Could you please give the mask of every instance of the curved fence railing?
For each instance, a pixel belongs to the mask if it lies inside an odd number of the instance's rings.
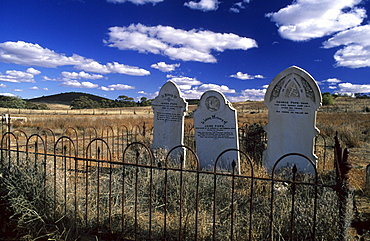
[[[3,135],[1,141],[1,169],[5,178],[15,176],[27,184],[43,204],[43,208],[40,212],[44,219],[57,225],[68,225],[75,231],[71,235],[77,230],[102,235],[115,235],[123,239],[144,240],[321,240],[342,239],[346,237],[348,220],[348,208],[346,204],[349,197],[346,179],[348,171],[348,155],[344,155],[336,138],[335,149],[331,149],[333,167],[332,171],[321,172],[319,167],[313,166],[314,174],[305,174],[293,166],[278,171],[275,167],[285,157],[303,156],[298,153],[291,153],[279,158],[270,174],[252,157],[251,152],[235,149],[225,150],[220,156],[229,151],[240,152],[241,164],[240,176],[235,164],[229,173],[222,170],[201,170],[196,152],[191,147],[184,145],[178,146],[168,152],[152,152],[142,137],[140,128],[134,126],[133,133],[124,127],[116,131],[112,128],[103,129],[99,138],[99,132],[92,128],[81,137],[77,130],[70,129],[57,139],[50,129],[28,136],[23,132],[8,132]],[[174,161],[171,154],[177,148],[186,149],[186,158]],[[313,163],[309,158],[304,157],[308,162]],[[328,147],[324,140],[324,148]]]

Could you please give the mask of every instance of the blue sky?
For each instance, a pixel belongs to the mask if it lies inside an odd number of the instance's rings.
[[[370,0],[194,0],[0,0],[0,94],[20,97],[26,99],[71,91],[88,93],[115,99],[122,94],[138,100],[142,97],[154,98],[163,84],[169,80],[176,82],[185,98],[199,98],[204,91],[211,89],[221,90],[230,101],[262,100],[268,84],[280,72],[293,65],[303,68],[312,75],[319,85],[321,92],[342,93],[370,93],[370,26],[369,22]]]

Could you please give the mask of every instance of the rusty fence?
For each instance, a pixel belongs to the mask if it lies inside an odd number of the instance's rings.
[[[239,152],[241,157],[241,175],[234,169],[230,172],[216,169],[210,170],[200,170],[198,157],[190,146],[179,146],[166,153],[151,151],[146,140],[142,138],[147,130],[139,126],[129,129],[122,127],[120,136],[108,127],[99,133],[93,128],[86,130],[81,139],[74,128],[69,128],[58,138],[48,129],[29,136],[25,133],[17,130],[4,133],[1,140],[1,169],[5,178],[14,178],[26,184],[28,193],[32,193],[34,201],[42,203],[42,208],[39,213],[43,220],[58,226],[71,228],[65,240],[74,238],[80,232],[130,240],[346,240],[350,221],[351,207],[350,203],[351,197],[347,182],[350,166],[348,162],[348,151],[341,149],[337,137],[331,150],[333,158],[332,170],[317,168],[310,159],[298,153],[290,153],[277,160],[274,169],[267,171],[255,160],[246,151],[233,149],[225,150],[220,156],[227,152]],[[294,166],[279,171],[275,168],[284,158],[293,156],[303,159],[313,166],[314,173],[308,174],[303,173]],[[186,159],[172,160],[171,153],[178,148],[186,148]],[[322,144],[326,149],[326,144],[319,143],[316,148],[316,152]]]

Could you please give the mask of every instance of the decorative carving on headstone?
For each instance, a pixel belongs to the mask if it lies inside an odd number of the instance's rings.
[[[321,93],[317,84],[313,77],[302,69],[295,66],[293,66],[278,74],[271,82],[265,94],[265,104],[268,109],[268,123],[265,127],[267,134],[267,148],[263,154],[263,160],[267,168],[271,169],[277,160],[282,156],[289,153],[299,153],[306,156],[316,163],[317,159],[313,152],[314,144],[314,137],[320,132],[316,127],[316,111],[321,105]],[[281,164],[283,165],[295,163],[300,168],[309,172],[312,167],[302,158],[291,156]]]

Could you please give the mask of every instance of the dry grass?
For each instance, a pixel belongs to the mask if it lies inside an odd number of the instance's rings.
[[[370,106],[370,100],[359,100],[348,98],[341,98],[336,100],[336,104],[328,107],[322,107],[317,114],[317,125],[323,136],[332,138],[337,132],[344,145],[350,148],[350,158],[353,168],[350,173],[350,182],[353,189],[358,193],[364,193],[365,168],[369,161],[368,157],[370,153],[370,113],[362,111]],[[9,113],[13,116],[26,116],[28,119],[26,123],[14,123],[12,128],[34,133],[38,130],[45,128],[56,130],[60,133],[68,127],[72,127],[81,130],[92,126],[101,130],[108,126],[128,125],[130,129],[136,126],[142,127],[145,121],[148,131],[153,127],[153,114],[150,107],[142,108],[126,108],[111,110],[104,109],[94,110],[67,110],[57,106],[54,110],[44,111],[3,110],[5,114]],[[24,214],[18,214],[14,217],[20,218],[19,224],[21,228],[26,224],[31,224],[38,228],[37,233],[49,233],[67,240],[74,235],[67,227],[71,221],[62,216],[58,226],[48,226],[45,216],[32,206],[23,205],[24,200],[15,199],[16,194],[13,199],[19,204],[16,208],[23,210]],[[263,125],[267,123],[267,110],[262,102],[247,102],[232,104],[238,111],[239,127],[256,123]],[[202,184],[202,198],[199,216],[200,223],[199,232],[203,236],[198,238],[206,239],[210,237],[211,226],[209,222],[210,214],[204,211],[210,204],[207,196],[210,192],[209,188],[212,180],[205,176],[201,178]],[[157,207],[153,216],[153,226],[157,233],[153,233],[153,237],[159,237],[163,226],[163,211],[160,207],[163,196],[163,180],[159,174],[154,181],[156,198],[153,204]],[[169,214],[167,223],[172,224],[168,235],[176,235],[178,228],[176,221],[178,217],[176,213],[176,203],[179,193],[175,190],[178,185],[178,173],[171,173],[172,183],[172,199],[173,206],[169,206],[175,211]],[[266,229],[266,220],[261,217],[266,217],[268,203],[261,198],[256,204],[261,210],[256,221],[256,229],[262,230]],[[185,200],[190,209],[184,214],[183,223],[189,226],[183,230],[184,235],[192,236],[192,224],[194,218],[191,205],[194,199]],[[128,231],[133,231],[134,219],[132,201],[127,198],[128,210],[126,227]],[[27,190],[24,185],[30,186],[33,182],[23,178],[26,184],[17,183],[22,179],[17,179],[17,182],[7,184],[14,192]],[[322,207],[334,207],[332,194],[323,192],[320,197]],[[322,209],[320,215],[321,228],[328,226],[326,222],[334,222],[336,217],[325,218],[328,210]],[[303,207],[308,202],[301,199],[302,206],[300,218],[302,223],[308,222],[307,217],[311,215]],[[138,220],[143,229],[148,219],[148,214],[143,211]],[[287,205],[291,202],[287,199],[287,195],[277,195],[277,201]],[[240,184],[238,192],[241,195],[248,191],[248,185]],[[285,220],[279,220],[277,224],[282,232],[287,224]],[[267,195],[262,192],[264,184],[260,183],[256,188],[260,196]],[[249,210],[245,210],[237,215],[237,219],[244,219]],[[265,239],[257,231],[252,235],[258,240]],[[328,231],[328,235],[321,240],[329,240],[334,230]],[[220,200],[231,198],[221,191]],[[285,208],[281,207],[277,216],[284,216]],[[220,210],[226,213],[231,211],[225,207],[220,206]],[[185,126],[192,126],[192,119],[188,118]],[[31,204],[36,206],[37,196],[31,199]],[[148,180],[144,179],[140,181],[142,186],[147,185]],[[267,176],[266,172],[260,170],[258,176]],[[219,188],[227,190],[229,181]],[[90,225],[93,229],[95,217],[91,217]],[[227,229],[220,228],[220,235],[224,235]],[[189,106],[189,113],[194,110],[197,106]],[[242,234],[246,232],[243,228],[236,233]],[[133,187],[136,183],[128,183],[128,186]],[[236,205],[242,206],[247,204],[241,202]],[[189,176],[187,180],[191,180],[195,178]],[[25,232],[24,237],[31,234]],[[133,238],[131,233],[126,236]],[[120,176],[115,179],[120,182]],[[126,194],[132,198],[133,194]],[[306,193],[302,197],[310,196]],[[62,193],[57,197],[63,197]],[[121,197],[117,196],[117,202]],[[220,213],[219,219],[223,217]],[[131,172],[128,168],[126,172]],[[191,183],[187,186],[192,187]],[[30,180],[34,180],[33,176]],[[45,206],[44,202],[41,206]]]

